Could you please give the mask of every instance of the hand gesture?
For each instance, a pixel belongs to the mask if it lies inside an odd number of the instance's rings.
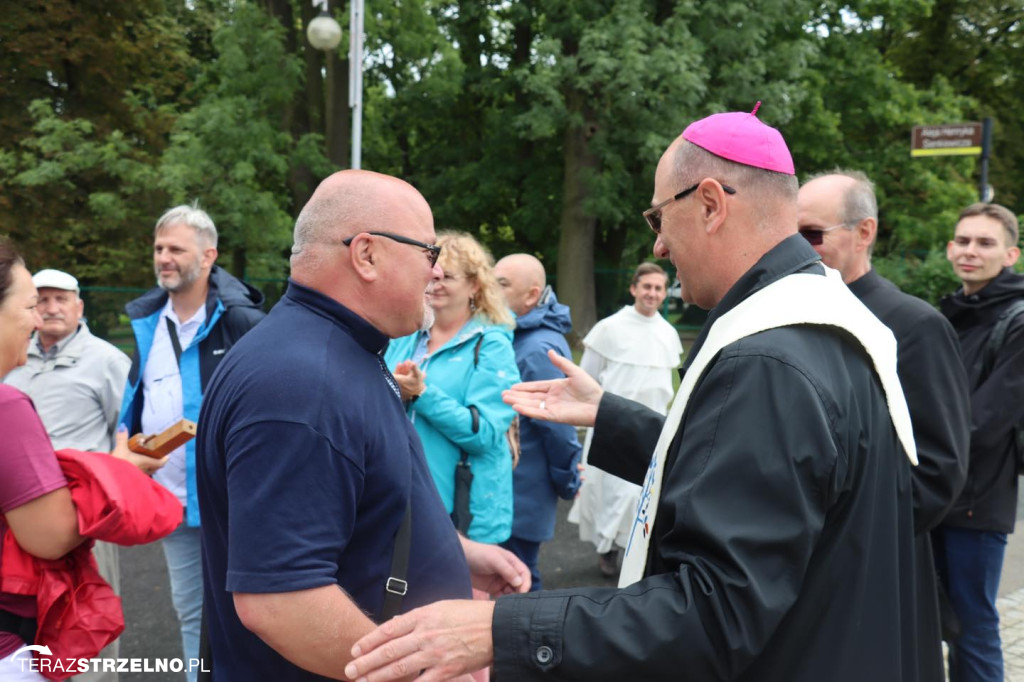
[[[133,452],[128,447],[128,436],[127,429],[121,425],[115,435],[115,448],[109,453],[115,457],[127,461],[137,467],[145,474],[150,476],[165,465],[169,459],[169,455],[159,459]]]
[[[395,368],[393,374],[399,386],[402,400],[407,401],[422,394],[426,390],[425,381],[426,374],[416,363],[410,360],[406,360],[399,363]]]
[[[473,586],[477,589],[485,592],[494,597],[506,594],[529,592],[531,584],[531,576],[529,568],[513,553],[499,546],[472,541],[460,535],[460,539],[470,572]]]
[[[567,376],[563,379],[519,383],[502,393],[503,400],[525,417],[582,426],[593,426],[596,418],[597,409],[604,391],[594,379],[571,361],[550,349],[547,354],[551,362]]]
[[[493,643],[491,631],[494,602],[482,600],[468,601],[441,601],[393,618],[356,642],[352,649],[354,660],[345,667],[345,675],[352,680],[371,682],[405,679],[417,671],[423,672],[416,678],[418,682],[436,682],[481,669],[493,661]]]

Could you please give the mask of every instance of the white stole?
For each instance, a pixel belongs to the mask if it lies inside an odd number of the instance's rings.
[[[667,452],[681,421],[691,393],[707,366],[723,348],[743,338],[769,329],[794,325],[827,325],[842,328],[858,340],[870,357],[881,382],[896,433],[910,461],[916,466],[917,458],[910,417],[903,391],[896,372],[896,341],[891,332],[846,287],[837,271],[826,267],[826,276],[811,274],[791,274],[759,290],[715,321],[697,355],[687,370],[663,426],[646,475],[620,573],[619,587],[625,587],[641,580],[645,571],[651,532],[654,528]]]

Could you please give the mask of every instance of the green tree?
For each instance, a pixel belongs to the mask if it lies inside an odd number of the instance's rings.
[[[1024,6],[1017,0],[935,0],[926,11],[910,15],[906,30],[895,35],[886,56],[900,67],[906,80],[924,89],[938,83],[946,83],[953,92],[970,98],[971,104],[961,111],[965,118],[941,122],[955,122],[993,117],[994,123],[993,150],[990,183],[996,190],[996,200],[1020,214],[1024,212],[1024,122],[1020,114],[1024,101],[1024,77],[1019,66],[1020,55],[1024,49]],[[976,188],[978,175],[970,177]]]
[[[293,209],[288,181],[291,169],[298,163],[326,175],[329,167],[320,149],[323,137],[310,134],[297,139],[281,128],[282,115],[301,86],[301,64],[299,58],[285,51],[284,29],[258,6],[237,4],[213,34],[214,59],[195,82],[199,98],[195,107],[180,115],[160,164],[159,184],[167,190],[173,204],[197,199],[213,217],[221,234],[220,252],[231,255],[230,267],[237,275],[280,276],[286,272],[287,261],[282,257],[290,243]]]
[[[33,136],[24,138],[16,151],[0,151],[0,182],[16,208],[7,216],[10,221],[0,232],[7,232],[21,245],[31,268],[54,267],[69,269],[85,282],[102,282],[116,279],[128,284],[138,283],[140,279],[120,276],[126,264],[136,261],[149,240],[148,234],[136,230],[140,220],[151,221],[147,213],[164,203],[164,195],[155,190],[156,174],[151,156],[136,147],[126,135],[116,130],[101,136],[90,121],[82,119],[65,120],[57,116],[49,102],[38,100],[27,108],[34,119]]]
[[[149,173],[156,163],[194,65],[174,17],[166,13],[161,3],[99,0],[93,3],[25,1],[8,6],[0,17],[0,33],[4,47],[0,54],[0,151],[0,231],[16,238],[33,266],[65,267],[88,279],[108,278],[119,272],[144,249],[138,226],[151,221],[153,208],[164,203]]]
[[[894,34],[903,34],[914,11],[926,12],[929,3],[910,4],[866,1],[855,6],[844,3],[822,9],[808,27],[820,39],[810,54],[802,81],[808,96],[800,103],[797,117],[785,131],[800,177],[840,167],[862,170],[876,183],[880,214],[878,254],[909,249],[930,249],[944,243],[960,208],[972,199],[971,177],[976,161],[965,157],[911,158],[910,137],[912,126],[960,121],[972,101],[956,93],[941,77],[925,87],[903,80],[901,69],[888,57]]]

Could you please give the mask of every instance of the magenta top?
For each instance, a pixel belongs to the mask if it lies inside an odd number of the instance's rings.
[[[0,512],[5,513],[45,494],[67,485],[48,436],[28,396],[12,387],[0,383]],[[22,616],[35,616],[36,610],[34,598],[0,592],[0,609]],[[7,656],[24,644],[15,634],[0,632],[0,658]],[[8,528],[5,519],[0,515],[0,539]]]

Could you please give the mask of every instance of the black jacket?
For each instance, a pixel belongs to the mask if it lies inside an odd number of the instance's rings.
[[[827,327],[795,326],[768,330],[725,347],[696,385],[669,451],[645,579],[623,590],[596,588],[503,597],[496,602],[493,623],[496,674],[500,680],[725,680],[807,682],[917,679],[912,498],[909,462],[898,442],[881,387],[863,350],[839,331]],[[591,453],[595,465],[631,481],[642,481],[664,417],[637,404],[606,394],[599,411]],[[692,361],[716,319],[761,287],[793,272],[823,273],[817,255],[801,237],[795,235],[776,246],[736,283],[712,313],[690,356]]]
[[[917,569],[918,605],[917,615],[919,680],[945,681],[936,582],[929,531],[940,523],[960,493],[966,480],[970,436],[969,391],[956,334],[950,323],[931,305],[898,289],[895,285],[872,270],[848,285],[851,290],[893,333],[898,343],[898,372],[911,416],[919,463],[912,471]]]
[[[966,297],[961,289],[941,301],[941,309],[958,333],[971,392],[972,421],[969,470],[964,490],[944,521],[944,525],[1005,533],[1012,532],[1015,524],[1018,482],[1013,446],[1013,427],[1024,415],[1024,316],[1018,316],[1009,327],[1004,343],[990,374],[983,377],[982,368],[984,349],[992,329],[1001,312],[1013,301],[1024,296],[1024,278],[1007,269],[976,294]]]

